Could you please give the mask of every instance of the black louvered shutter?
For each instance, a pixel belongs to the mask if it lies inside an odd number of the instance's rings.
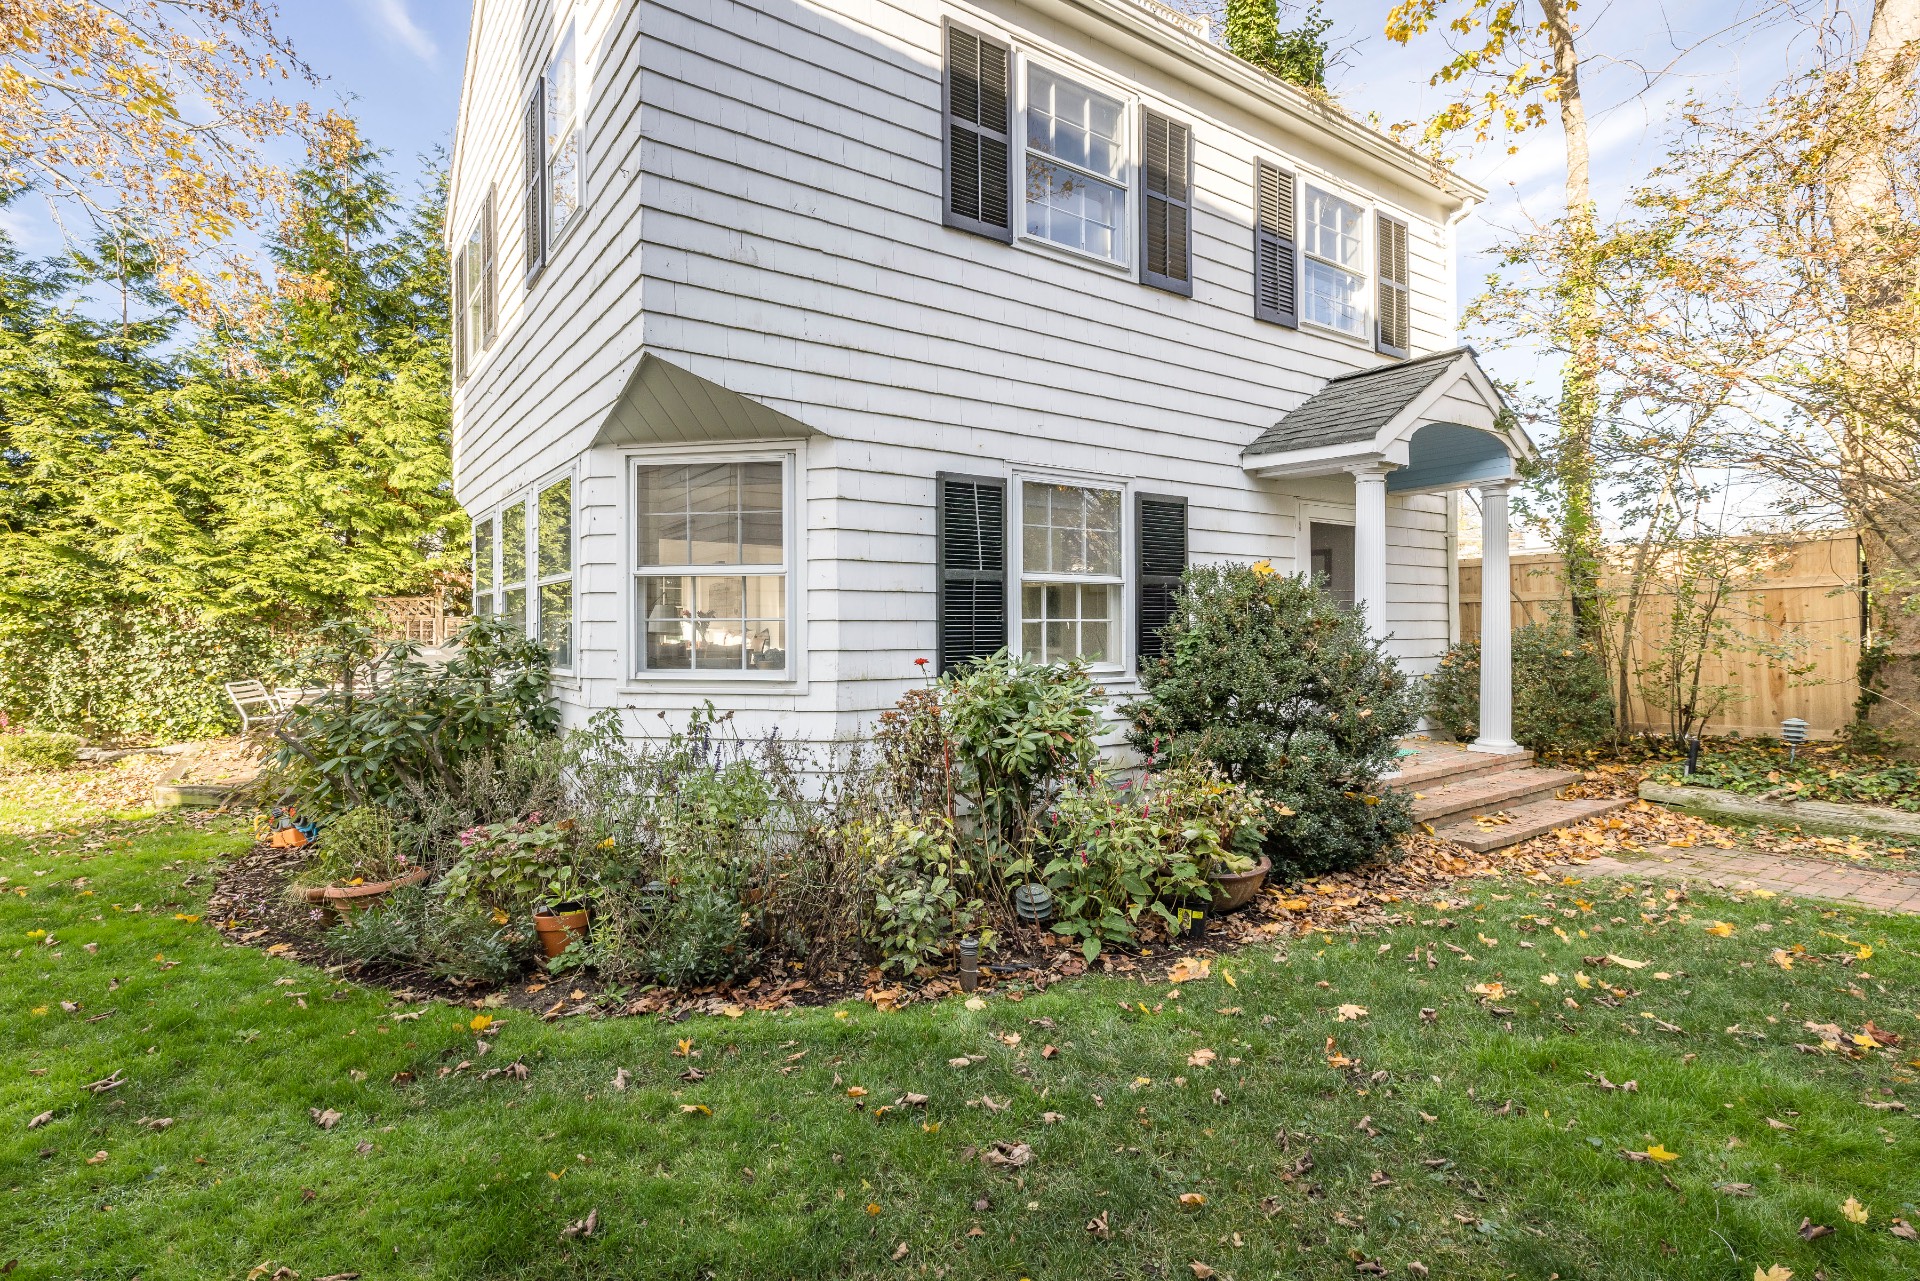
[[[947,24],[944,90],[945,174],[947,191],[943,219],[946,225],[1011,242],[1010,48],[964,28]]]
[[[1143,107],[1142,283],[1191,297],[1191,128]]]
[[[453,380],[456,387],[465,381],[469,355],[467,348],[467,264],[468,256],[466,243],[462,242],[452,255],[451,301]]]
[[[1136,651],[1138,668],[1161,656],[1163,649],[1161,631],[1171,618],[1188,557],[1187,501],[1180,497],[1140,494],[1136,495],[1136,529],[1138,593],[1136,613]]]
[[[524,125],[524,175],[523,179],[525,258],[525,273],[530,279],[543,265],[545,217],[544,186],[544,126],[543,113],[544,77],[537,79],[526,109]]]
[[[1256,318],[1288,326],[1298,325],[1297,276],[1295,249],[1295,190],[1293,174],[1261,161],[1256,161],[1254,228],[1254,313]]]
[[[942,675],[967,662],[991,656],[1008,645],[1006,503],[1007,486],[1005,480],[945,474],[937,475],[938,653],[938,670]]]
[[[1377,349],[1382,353],[1403,358],[1410,353],[1410,308],[1408,226],[1402,222],[1376,213],[1378,274],[1377,323]]]
[[[496,188],[490,184],[483,204],[481,231],[481,252],[482,326],[481,343],[483,348],[490,347],[497,330],[496,261],[495,212]]]

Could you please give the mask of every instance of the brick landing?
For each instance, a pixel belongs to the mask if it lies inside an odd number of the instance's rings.
[[[1877,869],[1853,867],[1821,860],[1792,858],[1738,851],[1655,847],[1643,858],[1629,860],[1597,855],[1581,865],[1586,874],[1646,877],[1703,879],[1716,888],[1736,890],[1766,889],[1784,895],[1838,902],[1882,911],[1920,914],[1920,875]]]

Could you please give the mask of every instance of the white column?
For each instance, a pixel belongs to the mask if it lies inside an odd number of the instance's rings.
[[[1355,605],[1362,611],[1369,636],[1384,640],[1388,636],[1386,606],[1387,582],[1386,479],[1391,467],[1385,464],[1370,464],[1351,468],[1355,483],[1354,566]]]
[[[1512,738],[1511,615],[1511,586],[1508,545],[1508,481],[1502,480],[1480,484],[1482,515],[1480,682],[1479,734],[1470,749],[1494,754],[1521,750]]]

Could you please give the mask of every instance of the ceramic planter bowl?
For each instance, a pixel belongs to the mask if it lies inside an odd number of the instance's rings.
[[[1233,911],[1250,903],[1260,889],[1271,869],[1271,860],[1263,855],[1254,867],[1245,872],[1212,874],[1209,878],[1214,883],[1214,895],[1211,911],[1216,914]]]
[[[560,956],[573,941],[585,937],[588,924],[588,913],[585,907],[575,903],[562,903],[549,908],[537,908],[534,913],[534,927],[544,955],[549,959]]]

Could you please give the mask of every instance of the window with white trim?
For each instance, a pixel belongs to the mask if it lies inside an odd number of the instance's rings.
[[[574,28],[570,23],[547,66],[543,82],[545,97],[542,114],[545,126],[544,150],[547,206],[546,235],[548,244],[556,244],[581,204],[581,134],[579,112],[578,74]]]
[[[788,487],[791,456],[635,464],[634,503],[636,532],[635,599],[639,618],[638,665],[643,675],[680,673],[786,675],[790,669],[788,604],[791,569]]]
[[[472,520],[473,611],[477,617],[491,616],[543,643],[556,670],[571,670],[574,661],[573,624],[574,619],[572,533],[573,481],[564,476]]]
[[[1301,320],[1361,338],[1368,337],[1367,283],[1362,230],[1364,213],[1361,206],[1306,183],[1301,204]]]
[[[1085,86],[1031,60],[1026,65],[1026,163],[1025,182],[1026,234],[1116,263],[1128,262],[1128,152],[1125,123],[1128,115],[1123,101]]]
[[[1096,667],[1112,667],[1124,663],[1122,604],[1125,590],[1121,491],[1116,488],[1063,484],[1029,480],[1021,482],[1021,563],[1019,639],[1022,654],[1031,661],[1052,663],[1079,658]]]

